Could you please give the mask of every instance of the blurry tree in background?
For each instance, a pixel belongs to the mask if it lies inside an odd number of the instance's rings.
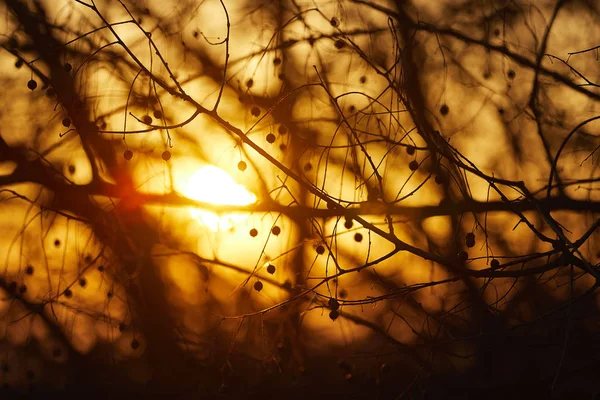
[[[396,1],[122,0],[6,0],[1,3],[0,202],[0,382],[5,392],[59,392],[104,395],[259,396],[362,398],[546,397],[550,395],[591,398],[600,391],[599,234],[600,36],[599,3],[585,0]]]

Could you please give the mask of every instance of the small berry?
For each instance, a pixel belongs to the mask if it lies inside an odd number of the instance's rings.
[[[246,162],[242,161],[239,161],[237,165],[238,170],[242,171],[242,172],[246,170],[247,166]]]
[[[263,283],[259,281],[258,281],[254,283],[254,289],[259,292],[263,289]]]
[[[85,287],[87,283],[86,279],[85,278],[81,278],[80,280],[79,278],[79,284],[81,287]]]
[[[500,267],[500,262],[496,259],[492,259],[490,265],[492,269],[496,269]]]
[[[254,82],[253,83],[253,79],[248,79],[246,83],[246,85],[249,89],[250,88],[252,87]]]
[[[330,319],[334,321],[339,317],[339,312],[336,310],[331,310],[329,314]]]
[[[337,19],[338,18],[332,17],[330,21],[331,26],[336,27],[338,26],[339,22]]]
[[[162,117],[162,112],[159,110],[155,110],[153,113],[153,115],[155,118],[160,120]]]
[[[139,348],[140,344],[138,340],[137,339],[133,339],[131,343],[131,347],[134,351],[135,350],[138,348]]]
[[[54,244],[55,247],[59,247],[61,243],[59,239],[55,239]]]
[[[469,256],[468,257],[468,253],[465,251],[460,251],[458,255],[459,260],[465,262],[463,261],[467,261]]]
[[[255,117],[258,117],[260,115],[260,111],[259,107],[255,106],[254,105],[251,109],[251,115]]]
[[[279,145],[279,147],[281,151],[285,151],[287,149],[287,145],[283,143]]]
[[[36,81],[32,79],[28,81],[27,86],[32,91],[36,89],[38,85]]]
[[[324,246],[320,245],[318,246],[317,246],[316,250],[317,254],[321,255],[324,254],[325,250]]]
[[[273,143],[275,142],[276,138],[274,134],[273,133],[269,133],[266,137],[267,142],[272,144]]]
[[[23,65],[23,61],[20,59],[15,62],[15,66],[17,69],[22,67]]]
[[[120,332],[124,332],[126,328],[126,325],[123,323],[119,323],[119,324],[118,328]]]
[[[255,237],[259,234],[258,233],[257,229],[253,228],[252,228],[249,233],[251,237]]]
[[[152,117],[148,116],[150,115],[145,115],[142,119],[143,122],[148,125],[152,124]]]
[[[104,272],[105,268],[103,265],[99,265],[101,266],[97,266],[99,267],[97,268],[99,272]]]
[[[73,165],[69,165],[68,170],[70,174],[74,174],[76,170],[75,166]]]
[[[344,222],[344,227],[347,229],[351,229],[353,227],[353,223],[352,219],[346,219],[345,224]]]
[[[412,155],[414,154],[416,150],[414,146],[410,145],[409,144],[406,148],[406,150],[407,154]]]
[[[345,46],[345,42],[341,39],[339,39],[335,41],[335,44],[334,44],[337,49],[341,49]]]
[[[509,70],[507,76],[508,74],[508,78],[512,80],[513,79],[515,78],[516,74],[517,73],[513,70]]]
[[[161,156],[164,161],[166,161],[170,160],[171,156],[171,153],[167,150],[165,150],[162,154]]]
[[[34,271],[34,270],[33,266],[30,265],[26,267],[25,272],[28,275],[33,275]]]
[[[71,120],[68,118],[64,118],[62,121],[62,125],[65,127],[69,127],[71,124]]]
[[[281,58],[277,57],[273,59],[273,64],[276,65],[280,65],[281,63]]]
[[[72,292],[71,290],[67,288],[63,293],[65,297],[69,298],[72,297]]]
[[[443,175],[436,175],[434,179],[436,184],[440,185],[445,183],[446,181]]]
[[[19,290],[21,294],[25,293],[27,290],[27,286],[23,284],[23,286],[22,284]]]
[[[107,292],[107,297],[108,299],[112,298],[113,294],[113,293],[114,292],[111,291]]]
[[[278,236],[281,232],[281,228],[278,226],[273,226],[271,230],[272,234],[276,236]]]
[[[65,63],[64,67],[66,72],[70,72],[72,69],[72,65],[69,63]]]
[[[310,163],[306,163],[303,168],[305,172],[308,172],[312,170],[312,164]]]
[[[288,130],[286,126],[284,125],[280,125],[278,129],[279,134],[283,135],[287,134]]]
[[[466,234],[465,239],[466,246],[469,248],[471,248],[475,246],[475,237],[474,233],[470,232]]]
[[[366,76],[361,76],[359,80],[361,84],[365,84],[366,82]]]
[[[331,310],[338,310],[340,307],[339,302],[334,298],[330,298],[328,302],[328,305]]]
[[[409,163],[409,169],[412,171],[416,171],[418,169],[419,165],[417,161],[415,160],[414,160]]]
[[[362,242],[363,238],[363,235],[360,233],[356,233],[354,236],[354,240],[357,242]]]
[[[274,274],[276,270],[275,266],[271,264],[270,263],[267,267],[267,272],[270,274]]]
[[[440,113],[445,116],[446,115],[449,113],[449,109],[448,105],[444,104],[440,107]]]
[[[132,159],[133,157],[133,153],[132,151],[128,149],[129,150],[125,150],[123,154],[124,159],[128,161]]]

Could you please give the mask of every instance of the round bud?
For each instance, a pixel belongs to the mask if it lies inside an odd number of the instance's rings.
[[[458,255],[459,260],[463,262],[467,261],[469,256],[468,257],[468,253],[465,251],[460,251]]]
[[[242,171],[242,172],[246,170],[247,166],[246,162],[242,161],[239,161],[237,165],[238,170]]]
[[[496,269],[500,267],[500,262],[496,259],[492,259],[490,263],[490,265],[492,269]]]
[[[170,160],[171,156],[171,153],[167,150],[165,150],[162,154],[161,156],[164,161],[166,161]]]
[[[331,26],[336,27],[338,26],[339,22],[337,19],[338,18],[332,17],[330,21]]]
[[[156,110],[153,112],[153,116],[157,119],[161,119],[162,117],[162,112],[160,110]]]
[[[412,155],[415,153],[416,149],[414,146],[410,145],[409,144],[406,148],[406,150],[407,154]]]
[[[345,224],[344,222],[344,227],[347,229],[351,229],[353,227],[353,223],[352,219],[346,219]]]
[[[475,237],[474,233],[470,232],[466,234],[465,239],[466,246],[469,248],[471,248],[475,246]]]
[[[418,169],[419,165],[417,161],[415,160],[414,160],[409,163],[409,169],[412,171],[416,171]]]
[[[29,265],[28,265],[25,270],[25,273],[28,275],[33,275],[34,271],[34,270],[33,266]]]
[[[345,42],[341,39],[337,39],[334,44],[337,49],[341,49],[345,46]]]
[[[329,314],[330,319],[334,321],[339,317],[339,312],[336,310],[331,310]]]
[[[68,118],[64,118],[62,121],[62,125],[65,127],[69,127],[71,124],[71,120]]]
[[[123,154],[124,159],[128,161],[132,159],[133,157],[133,153],[132,151],[128,149],[129,150],[125,150]]]
[[[32,79],[28,81],[27,86],[29,89],[33,91],[34,90],[37,88],[37,82],[34,80]]]
[[[69,298],[72,297],[72,293],[71,289],[67,289],[69,288],[65,289],[63,293],[65,297]]]
[[[86,279],[84,278],[80,278],[79,280],[79,284],[81,287],[85,287],[87,283]]]
[[[442,175],[436,175],[434,179],[436,184],[440,185],[445,183],[445,177]]]
[[[69,63],[65,63],[64,67],[66,72],[70,72],[72,69],[72,65]]]
[[[340,308],[340,304],[339,303],[335,298],[330,298],[328,302],[328,307],[332,310],[337,310]]]
[[[251,112],[252,116],[257,117],[260,115],[260,108],[256,106],[254,106],[251,108]]]
[[[276,236],[278,236],[281,232],[281,228],[278,226],[273,226],[271,230],[272,234]]]
[[[354,240],[357,242],[362,242],[363,238],[363,235],[360,233],[356,233],[354,236]]]
[[[448,105],[444,104],[440,107],[440,114],[444,116],[448,114],[449,113],[449,109]]]
[[[324,246],[320,245],[318,246],[317,246],[316,250],[317,254],[321,255],[324,254],[325,250]]]
[[[287,134],[288,131],[286,126],[284,125],[280,125],[278,129],[279,134],[283,135]]]
[[[274,134],[273,133],[269,133],[266,137],[267,142],[272,144],[273,143],[275,142],[276,138]]]
[[[251,237],[255,237],[259,234],[258,233],[257,229],[253,228],[252,228],[249,233]]]
[[[276,271],[276,269],[274,265],[270,264],[267,267],[267,272],[270,274],[274,274]]]
[[[142,121],[146,124],[148,125],[152,124],[152,117],[148,116],[150,115],[145,115],[144,117],[143,115]]]
[[[263,283],[260,281],[258,281],[254,283],[254,289],[259,292],[263,289]]]
[[[140,345],[140,343],[137,339],[133,339],[131,343],[131,348],[134,350],[138,349]]]

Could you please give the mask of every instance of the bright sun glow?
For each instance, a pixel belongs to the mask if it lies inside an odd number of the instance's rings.
[[[195,172],[188,181],[185,191],[185,195],[192,199],[213,204],[226,205],[248,205],[256,202],[256,196],[250,192],[243,186],[235,182],[232,177],[223,170],[214,166],[204,166]],[[205,226],[214,232],[221,230],[227,230],[231,228],[236,224],[242,222],[247,219],[247,215],[239,213],[230,213],[218,215],[213,212],[196,208],[192,208],[190,211],[191,216],[201,224]]]

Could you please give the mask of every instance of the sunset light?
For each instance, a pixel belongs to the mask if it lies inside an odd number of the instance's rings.
[[[235,182],[233,178],[223,170],[212,165],[208,165],[197,170],[191,177],[186,185],[185,194],[189,198],[200,201],[218,205],[248,205],[256,202],[256,196],[250,192],[242,185]],[[195,208],[190,209],[190,215],[202,225],[214,232],[229,230],[237,224],[247,219],[247,214],[243,213],[228,213],[219,215],[211,211]]]

